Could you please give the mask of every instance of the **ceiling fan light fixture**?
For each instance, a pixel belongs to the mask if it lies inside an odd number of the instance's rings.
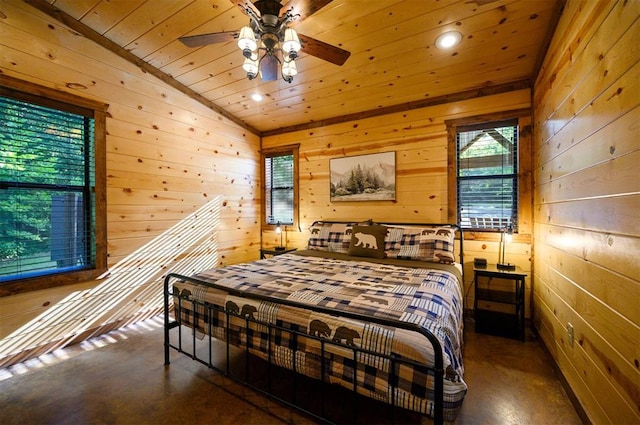
[[[442,49],[448,49],[453,47],[457,45],[461,42],[462,38],[462,34],[457,31],[449,31],[444,33],[443,33],[437,37],[435,44],[437,48]]]
[[[248,26],[245,26],[241,28],[240,34],[238,40],[238,47],[242,50],[245,57],[248,57],[246,52],[249,51],[249,54],[257,49],[257,44],[254,32],[252,28]]]
[[[333,0],[320,0],[295,2],[279,0],[241,0],[237,5],[249,19],[249,24],[236,31],[223,31],[214,33],[184,36],[178,39],[188,47],[199,47],[215,43],[229,42],[235,40],[245,59],[242,66],[250,80],[260,75],[264,82],[278,80],[278,74],[290,84],[297,73],[295,61],[298,57],[300,51],[339,66],[343,65],[350,55],[348,51],[298,33],[289,27],[292,22],[309,16],[325,6]],[[301,9],[301,13],[295,13],[291,3],[305,4]],[[285,6],[289,7],[286,11],[282,11]],[[233,4],[238,0],[231,0]]]
[[[250,25],[241,28],[238,38],[238,46],[242,51],[245,58],[243,66],[249,80],[254,79],[259,73],[263,81],[272,81],[277,79],[278,67],[283,81],[291,83],[297,72],[295,61],[302,46],[296,31],[288,27],[288,24],[298,18],[300,14],[294,14],[292,9],[287,10],[283,15],[279,16],[282,5],[279,0],[259,0],[253,4],[260,12],[259,16],[250,6],[244,6],[243,10],[250,18]]]
[[[259,70],[258,61],[254,60],[250,57],[246,57],[242,66],[242,67],[247,74],[247,78],[250,80],[254,79],[257,75]]]
[[[284,52],[288,53],[291,58],[292,52],[296,54],[292,59],[296,57],[301,48],[301,44],[298,37],[297,33],[294,29],[286,28],[284,36],[284,41],[282,45],[282,48]]]
[[[288,82],[292,81],[294,76],[297,75],[297,68],[294,60],[290,60],[288,61],[284,61],[282,64],[282,71],[283,79]]]

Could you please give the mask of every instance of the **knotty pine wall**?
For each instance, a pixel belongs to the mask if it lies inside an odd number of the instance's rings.
[[[267,148],[300,143],[299,157],[300,229],[287,229],[287,247],[305,248],[309,235],[309,227],[316,220],[324,219],[345,220],[366,220],[371,218],[383,222],[447,222],[447,131],[445,120],[531,107],[531,91],[527,89],[507,93],[434,106],[403,112],[262,138],[263,147]],[[389,151],[396,151],[396,201],[344,202],[331,202],[329,192],[330,158],[336,158]],[[472,269],[470,262],[476,257],[483,257],[494,263],[498,260],[498,238],[494,235],[466,233],[465,238],[465,306],[473,306]],[[510,244],[507,258],[529,274],[531,247],[526,237],[532,235],[522,235],[525,241]],[[279,245],[279,238],[272,230],[263,232],[263,245],[271,246]],[[527,279],[526,313],[529,317],[530,279]],[[530,206],[524,206],[524,211],[530,212]]]
[[[107,133],[107,179],[108,260],[110,275],[92,282],[0,298],[0,359],[11,353],[62,344],[70,338],[148,312],[153,315],[161,301],[161,281],[167,270],[200,268],[257,259],[260,240],[259,137],[248,132],[106,50],[66,29],[57,22],[21,2],[1,2],[0,7],[0,72],[6,75],[89,98],[108,104]],[[115,303],[106,309],[107,301]]]
[[[534,89],[534,260],[534,324],[592,423],[640,424],[640,173],[637,168],[640,163],[640,1],[580,1],[568,0]],[[566,329],[569,323],[574,327],[574,342],[570,345]]]

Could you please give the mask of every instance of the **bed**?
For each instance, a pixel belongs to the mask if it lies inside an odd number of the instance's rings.
[[[245,380],[216,365],[211,345],[224,341],[228,358],[229,346],[238,347],[278,368],[293,370],[297,374],[340,386],[375,400],[432,417],[435,423],[454,420],[461,406],[467,387],[463,377],[462,347],[463,323],[462,232],[457,226],[448,224],[420,224],[333,222],[323,221],[311,225],[306,249],[252,262],[208,270],[189,276],[170,273],[165,280],[165,364],[169,364],[171,348],[233,378]],[[196,340],[208,340],[209,348],[203,356],[196,354]],[[182,328],[188,329],[192,343],[183,343]],[[323,408],[320,413],[302,408],[307,413],[325,420]],[[178,327],[178,336],[172,340],[170,330]],[[458,252],[454,254],[455,236],[459,237]]]

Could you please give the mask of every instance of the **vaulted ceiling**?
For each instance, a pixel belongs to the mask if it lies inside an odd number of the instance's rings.
[[[341,67],[303,52],[297,61],[298,74],[290,84],[282,80],[263,82],[259,77],[249,82],[242,68],[244,58],[235,40],[192,48],[179,41],[179,37],[223,31],[235,31],[248,24],[249,19],[237,5],[241,0],[24,0],[105,47],[123,56],[257,134],[266,134],[384,112],[422,106],[431,102],[478,94],[504,91],[531,85],[560,12],[563,0],[283,0],[285,10],[292,6],[295,13],[320,8],[294,25],[299,33],[349,51],[351,55]],[[452,50],[440,50],[435,47],[436,36],[448,30],[456,30],[463,34],[462,42]],[[265,97],[260,103],[251,99],[252,93],[260,93]]]

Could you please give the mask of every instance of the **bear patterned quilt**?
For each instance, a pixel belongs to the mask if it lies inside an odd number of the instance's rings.
[[[350,350],[330,344],[322,344],[325,351],[325,369],[321,378],[321,344],[317,338],[294,338],[286,332],[276,330],[272,338],[256,323],[247,336],[245,316],[290,329],[302,330],[306,334],[372,351],[432,364],[433,349],[425,337],[416,332],[338,317],[340,311],[356,313],[414,323],[431,331],[439,340],[443,350],[445,374],[444,386],[445,420],[452,421],[460,409],[467,387],[463,379],[462,349],[461,345],[463,309],[461,287],[455,272],[442,269],[418,268],[363,261],[351,261],[293,254],[286,254],[264,260],[205,271],[194,276],[198,280],[256,294],[295,301],[301,304],[324,306],[336,312],[334,316],[287,305],[243,298],[215,289],[182,281],[174,283],[174,293],[205,303],[221,306],[238,317],[230,317],[227,335],[226,315],[221,311],[208,312],[197,304],[194,311],[190,302],[174,300],[177,321],[205,334],[212,325],[212,336],[249,349],[252,353],[266,358],[270,339],[275,342],[270,355],[277,365],[292,369],[294,348],[296,371],[311,377],[353,388],[351,368],[353,356]],[[358,351],[358,392],[379,400],[432,416],[433,376],[412,366],[391,366],[388,360],[366,353]],[[398,387],[393,391],[388,383],[394,379]]]

